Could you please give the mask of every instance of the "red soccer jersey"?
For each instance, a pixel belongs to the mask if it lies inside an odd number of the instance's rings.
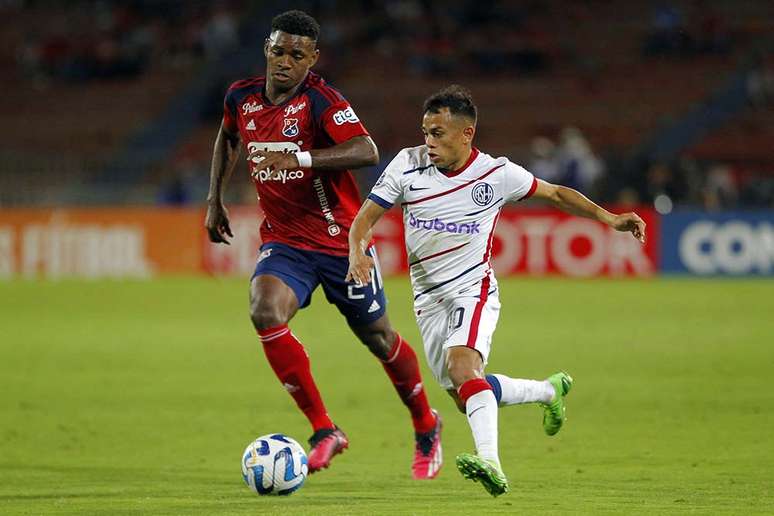
[[[230,86],[224,101],[224,127],[232,134],[239,133],[248,153],[256,149],[274,151],[296,152],[330,147],[357,136],[369,134],[345,98],[318,75],[310,72],[294,97],[279,105],[271,105],[264,95],[265,76],[238,81]],[[254,181],[265,218],[261,228],[262,242],[279,242],[298,248],[343,256],[348,255],[348,231],[361,203],[359,191],[350,170],[317,170],[306,168],[281,171],[278,177],[271,179],[265,170],[258,172]],[[251,173],[259,170],[258,159],[249,165]]]

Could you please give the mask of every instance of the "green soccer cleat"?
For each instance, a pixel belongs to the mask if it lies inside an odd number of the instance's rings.
[[[456,457],[456,464],[463,477],[481,483],[488,493],[494,497],[507,493],[509,490],[508,480],[498,466],[476,455],[467,453],[462,453]]]
[[[573,384],[573,378],[564,372],[559,372],[550,376],[547,381],[551,383],[556,393],[553,401],[549,403],[540,403],[544,410],[543,426],[546,434],[553,437],[561,428],[566,417],[565,412],[564,397],[568,394]]]

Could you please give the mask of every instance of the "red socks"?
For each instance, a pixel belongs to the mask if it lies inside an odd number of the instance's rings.
[[[325,428],[334,428],[335,426],[328,414],[312,376],[308,357],[302,345],[291,332],[286,324],[258,331],[267,360],[282,384],[294,399],[299,407],[304,413],[313,427],[314,431]]]
[[[397,332],[395,342],[386,360],[382,361],[383,367],[390,378],[401,399],[410,411],[415,431],[419,433],[425,433],[433,430],[435,423],[435,417],[430,409],[425,391],[422,384],[422,380],[416,355],[411,347]]]
[[[458,395],[464,406],[470,397],[480,392],[493,389],[487,380],[480,378],[476,378],[464,382],[458,389]]]
[[[285,388],[289,392],[312,425],[315,431],[325,428],[334,428],[311,374],[309,359],[302,345],[291,332],[286,324],[258,331],[268,362]],[[425,391],[423,387],[416,355],[410,345],[396,333],[396,340],[386,360],[381,363],[404,404],[409,408],[416,433],[425,433],[434,429],[435,417],[430,409]]]

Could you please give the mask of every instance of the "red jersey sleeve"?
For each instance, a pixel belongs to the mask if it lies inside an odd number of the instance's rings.
[[[365,127],[359,119],[350,104],[345,99],[332,105],[324,112],[320,121],[320,125],[332,140],[338,144],[357,136],[370,135]]]
[[[369,136],[368,131],[359,119],[349,102],[335,89],[327,85],[320,85],[310,89],[310,96],[313,100],[313,111],[316,123],[328,136],[334,143],[338,144],[357,136]]]

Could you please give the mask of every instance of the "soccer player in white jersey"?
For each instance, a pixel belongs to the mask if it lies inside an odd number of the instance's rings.
[[[543,426],[548,435],[557,434],[565,418],[564,398],[572,387],[572,378],[562,371],[543,381],[519,379],[499,374],[485,375],[484,371],[500,309],[497,283],[490,265],[494,230],[501,209],[506,202],[523,200],[530,197],[546,200],[563,211],[600,221],[620,231],[630,232],[643,243],[645,239],[645,224],[636,213],[613,214],[600,207],[575,190],[538,180],[528,171],[503,157],[494,158],[472,146],[476,128],[477,110],[469,92],[460,86],[450,86],[429,97],[424,104],[422,124],[425,145],[402,149],[386,168],[358,213],[349,235],[350,252],[347,279],[366,284],[372,280],[373,260],[366,254],[372,227],[387,210],[397,203],[402,208],[416,319],[423,339],[426,357],[435,377],[454,399],[460,410],[467,414],[477,454],[460,454],[455,462],[464,477],[481,483],[490,494],[497,496],[508,491],[508,483],[499,462],[497,416],[498,406],[538,402],[544,409]]]

